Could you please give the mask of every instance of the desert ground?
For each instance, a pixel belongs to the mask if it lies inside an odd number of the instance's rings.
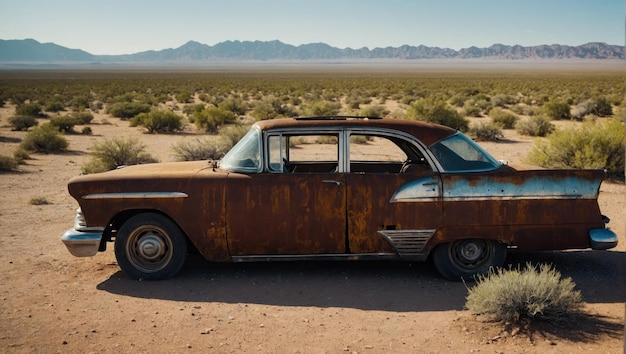
[[[89,148],[97,141],[116,136],[133,136],[146,143],[149,152],[164,161],[172,160],[170,145],[199,134],[190,126],[182,134],[146,135],[141,128],[129,128],[127,122],[98,113],[91,125],[93,135],[67,134],[70,150],[61,154],[34,154],[15,172],[0,174],[0,317],[0,351],[7,353],[116,353],[121,352],[144,353],[200,352],[233,353],[245,352],[274,353],[622,353],[624,349],[624,320],[626,296],[626,239],[626,187],[623,183],[604,181],[599,199],[602,212],[612,218],[610,225],[620,237],[618,248],[608,251],[510,252],[507,264],[551,263],[565,276],[573,278],[585,301],[585,314],[570,326],[520,326],[479,322],[464,307],[468,284],[444,281],[429,263],[372,262],[368,263],[311,263],[211,264],[192,256],[179,275],[171,280],[154,282],[130,280],[118,269],[112,249],[90,258],[77,258],[70,255],[59,238],[72,224],[77,204],[67,193],[66,183],[90,157]],[[496,157],[513,163],[522,162],[534,140],[505,129],[503,142],[480,143]],[[15,108],[6,104],[0,111],[0,154],[11,156],[26,132],[12,132],[6,121]],[[32,199],[46,200],[45,204],[33,205]]]

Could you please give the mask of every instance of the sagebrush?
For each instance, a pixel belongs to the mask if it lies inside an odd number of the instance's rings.
[[[491,270],[488,274],[479,276],[478,275],[476,285],[469,289],[465,305],[468,310],[482,319],[489,321],[498,321],[507,323],[517,323],[524,320],[540,320],[555,323],[566,322],[582,311],[583,301],[580,291],[575,289],[575,284],[571,278],[562,278],[560,273],[551,265],[543,264],[536,266],[528,263],[524,269],[519,268]]]

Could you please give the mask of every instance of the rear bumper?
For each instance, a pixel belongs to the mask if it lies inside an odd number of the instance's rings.
[[[591,229],[589,232],[590,245],[593,250],[604,250],[616,247],[618,243],[618,238],[616,234],[610,229],[606,228],[600,229]]]
[[[87,257],[94,256],[98,251],[102,237],[102,231],[91,231],[85,232],[76,230],[74,227],[65,232],[61,239],[71,254],[77,257]]]

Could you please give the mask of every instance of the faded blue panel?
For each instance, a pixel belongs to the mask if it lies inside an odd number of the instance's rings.
[[[532,177],[520,183],[509,182],[488,178],[467,180],[463,179],[445,180],[443,190],[444,199],[449,200],[486,199],[532,199],[542,198],[561,199],[596,199],[598,195],[599,187],[601,180],[593,180],[571,177],[562,178],[548,177]]]

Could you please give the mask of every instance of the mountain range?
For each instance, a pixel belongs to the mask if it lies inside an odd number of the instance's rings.
[[[498,59],[509,60],[532,59],[590,59],[597,60],[624,59],[624,47],[597,42],[593,42],[577,46],[559,45],[560,44],[531,46],[495,44],[487,48],[470,47],[457,50],[436,47],[403,45],[399,47],[344,49],[336,48],[324,43],[313,43],[296,46],[283,43],[277,40],[271,41],[224,41],[211,46],[194,41],[190,41],[179,47],[154,51],[154,50],[122,55],[94,55],[79,49],[71,49],[52,43],[41,43],[33,39],[22,40],[0,40],[0,62],[11,63],[101,63],[105,64],[122,63],[193,63],[235,61],[299,61],[314,60],[318,61],[339,60],[385,60],[389,59],[404,60],[429,59]]]

